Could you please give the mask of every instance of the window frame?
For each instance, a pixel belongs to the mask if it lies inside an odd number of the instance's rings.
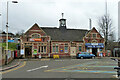
[[[38,53],[47,53],[47,46],[42,46],[38,46]],[[46,47],[46,49],[44,48]],[[42,50],[42,48],[43,48],[43,49]]]
[[[58,43],[53,43],[52,46],[52,53],[59,53],[59,47]],[[54,47],[54,48],[53,49],[53,47]],[[57,52],[57,50],[58,50],[58,51]]]
[[[64,46],[64,53],[68,53],[68,49],[69,51],[68,47],[69,46]],[[65,48],[67,47],[67,52]]]
[[[97,33],[92,33],[92,38],[97,38]],[[94,35],[95,35],[95,36],[94,37]]]
[[[38,33],[33,33],[32,35],[31,33],[31,38],[36,39],[34,38],[41,38],[41,35]],[[37,37],[32,37],[36,35],[37,35]],[[39,34],[39,37],[38,36]]]
[[[78,46],[78,51],[79,51],[82,51],[82,46],[81,46]],[[81,47],[81,50],[80,49],[80,47]]]

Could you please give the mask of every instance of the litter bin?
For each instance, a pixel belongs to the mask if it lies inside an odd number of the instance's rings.
[[[59,55],[53,55],[53,58],[56,59],[56,58],[59,59]]]

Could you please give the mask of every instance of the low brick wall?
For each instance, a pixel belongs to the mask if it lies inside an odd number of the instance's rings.
[[[5,53],[6,55],[5,51],[6,53],[5,49],[2,53],[2,59],[0,61],[0,66],[1,66],[5,65],[5,59],[6,61]],[[9,59],[7,61],[8,65],[14,58],[13,54],[14,55],[13,51],[11,51],[11,55]]]

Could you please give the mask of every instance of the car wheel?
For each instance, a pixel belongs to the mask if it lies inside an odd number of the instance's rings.
[[[82,59],[83,59],[83,57],[79,57]]]
[[[92,57],[92,59],[95,59],[95,57]]]

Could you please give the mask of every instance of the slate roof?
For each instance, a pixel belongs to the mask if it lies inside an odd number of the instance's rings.
[[[51,36],[51,40],[60,41],[83,41],[83,37],[85,36],[88,31],[89,30],[79,29],[71,29],[61,30],[60,28],[52,27],[53,28],[49,27],[40,27],[47,35]]]
[[[7,33],[4,32],[0,33],[0,37],[6,36],[6,34]],[[12,33],[8,33],[8,36],[14,36],[14,34]]]

